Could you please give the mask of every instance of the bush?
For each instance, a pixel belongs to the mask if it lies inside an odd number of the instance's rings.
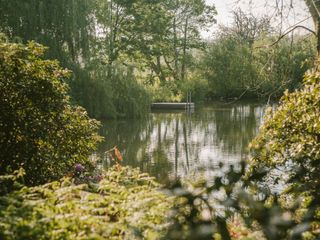
[[[305,75],[303,88],[293,93],[286,92],[280,103],[279,107],[275,110],[270,109],[258,137],[251,143],[252,159],[249,166],[243,163],[241,169],[237,166],[232,166],[222,177],[216,176],[210,181],[204,181],[187,185],[179,182],[172,187],[172,192],[177,198],[175,209],[174,224],[170,226],[167,236],[168,239],[213,239],[221,239],[225,240],[236,239],[319,239],[320,235],[320,191],[320,117],[320,70],[315,70]],[[285,191],[275,193],[275,185],[279,179],[275,174],[279,175],[281,186]],[[243,220],[239,230],[233,220],[235,216]]]
[[[249,87],[250,87],[257,78],[257,72],[253,62],[251,50],[246,43],[237,41],[231,37],[221,37],[215,42],[211,44],[203,58],[203,72],[204,78],[208,80],[208,91],[211,98],[218,98],[222,97],[225,98],[238,97]]]
[[[187,78],[184,85],[183,83],[183,86],[181,86],[183,94],[183,97],[184,101],[187,101],[188,92],[191,93],[191,101],[196,103],[203,102],[205,101],[208,93],[208,82],[207,80],[203,78],[202,74],[195,70],[191,72],[190,72],[188,76],[188,80]]]
[[[112,74],[108,75],[108,66],[101,64],[102,63],[93,61],[89,67],[76,70],[74,80],[70,82],[71,90],[71,94],[78,104],[82,105],[87,110],[89,115],[100,120],[121,118],[144,118],[149,111],[151,102],[149,94],[142,85],[138,83],[133,71],[130,67],[125,67],[116,65],[112,66]]]
[[[265,167],[268,171],[277,168],[290,176],[286,183],[291,185],[291,191],[299,195],[303,193],[307,193],[319,198],[320,194],[319,190],[320,184],[320,117],[320,73],[317,69],[312,72],[307,73],[304,79],[304,88],[293,93],[286,92],[282,98],[279,107],[274,111],[270,109],[266,116],[265,121],[256,139],[251,143],[251,147],[253,158],[251,164],[253,169],[258,168]]]
[[[303,89],[290,93],[286,92],[282,98],[279,107],[274,111],[270,109],[266,116],[265,121],[258,136],[251,144],[252,158],[250,162],[250,171],[246,174],[250,176],[265,172],[260,177],[256,179],[258,183],[266,183],[275,189],[275,184],[281,183],[277,187],[281,187],[278,193],[283,200],[283,206],[287,208],[298,204],[299,208],[293,213],[298,222],[304,222],[307,227],[305,230],[312,230],[316,237],[311,239],[318,239],[319,235],[320,209],[320,194],[319,190],[320,186],[320,93],[320,73],[318,68],[305,74]]]
[[[232,34],[220,36],[211,44],[202,58],[201,58],[203,78],[207,79],[208,83],[208,95],[212,98],[232,98],[236,97],[257,98],[280,98],[285,89],[292,91],[301,86],[304,73],[312,65],[315,54],[313,39],[306,40],[306,39],[295,35],[293,42],[290,38],[285,38],[275,46],[271,48],[261,48],[261,46],[266,46],[271,44],[274,40],[272,36],[255,41],[253,47],[246,42],[235,39]]]
[[[167,227],[166,216],[172,203],[171,199],[158,191],[159,185],[152,180],[147,174],[142,174],[137,169],[125,168],[118,170],[114,168],[104,173],[103,178],[98,184],[93,183],[77,185],[69,178],[41,186],[25,188],[0,197],[0,239],[67,239],[159,239]]]
[[[5,38],[1,36],[0,43],[0,87],[1,91],[0,100],[1,111],[0,118],[0,174],[10,173],[23,167],[26,172],[25,180],[27,184],[36,184],[60,178],[76,163],[88,164],[88,157],[94,149],[97,142],[101,139],[96,133],[99,125],[97,121],[90,119],[83,108],[70,105],[70,100],[67,94],[68,87],[64,82],[70,75],[69,71],[61,68],[57,61],[45,60],[41,58],[46,48],[34,42],[30,42],[26,45],[8,43]]]

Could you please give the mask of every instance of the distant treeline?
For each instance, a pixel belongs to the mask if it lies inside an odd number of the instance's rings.
[[[201,0],[157,0],[153,1],[143,0],[128,1],[114,0],[109,1],[101,0],[72,0],[27,0],[22,3],[18,0],[0,0],[0,31],[6,34],[12,41],[23,42],[34,40],[49,47],[46,57],[59,60],[63,66],[73,71],[73,78],[69,81],[70,93],[74,102],[86,108],[90,116],[100,119],[142,117],[148,112],[151,101],[186,101],[187,92],[191,92],[193,101],[205,101],[213,99],[246,98],[268,98],[281,96],[285,89],[294,89],[300,86],[300,80],[306,69],[312,65],[316,45],[311,36],[289,35],[274,45],[278,35],[276,29],[272,28],[268,19],[264,17],[258,18],[238,10],[234,12],[234,24],[230,27],[221,26],[211,39],[206,41],[201,38],[201,32],[213,26],[217,12],[214,6],[207,5]]]
[[[196,64],[195,73],[191,73],[189,81],[193,90],[197,96],[203,99],[222,99],[257,98],[268,99],[281,97],[286,89],[290,91],[300,87],[302,83],[301,81],[306,70],[312,67],[316,54],[316,39],[312,34],[308,35],[292,35],[283,36],[279,41],[279,32],[270,25],[269,18],[265,17],[259,18],[246,14],[239,9],[233,13],[233,23],[230,27],[220,26],[213,39],[208,45],[205,51],[200,54],[195,60]]]

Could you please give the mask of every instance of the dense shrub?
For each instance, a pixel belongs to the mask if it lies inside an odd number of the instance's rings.
[[[251,147],[253,157],[251,163],[251,172],[257,172],[257,169],[263,169],[268,173],[266,177],[260,180],[275,184],[280,179],[286,194],[289,194],[295,198],[299,197],[303,197],[305,201],[305,208],[319,207],[320,201],[320,134],[320,73],[318,69],[311,72],[307,73],[304,79],[304,87],[300,90],[293,93],[286,93],[281,100],[280,106],[273,112],[271,108],[268,114],[257,138],[252,142]],[[319,220],[319,216],[313,216]]]
[[[297,207],[287,208],[282,208],[279,199],[271,195],[268,191],[253,184],[249,181],[242,178],[246,168],[246,164],[244,162],[241,167],[231,166],[229,170],[225,172],[222,177],[218,176],[213,177],[210,181],[202,180],[174,184],[172,188],[172,192],[176,199],[174,207],[173,224],[168,228],[167,239],[187,240],[192,239],[238,240],[279,239],[300,239],[301,235],[309,229],[310,225],[309,219],[299,222],[295,221],[293,213],[296,211]],[[254,194],[247,189],[255,188],[258,194]]]
[[[152,180],[147,174],[142,174],[137,169],[123,168],[117,171],[114,167],[103,175],[103,180],[96,184],[92,183],[87,184],[75,185],[70,178],[40,186],[22,189],[0,197],[0,239],[14,239],[18,240],[33,239],[110,239],[159,239],[164,233],[167,226],[166,216],[173,201],[165,195],[158,191],[159,185]]]
[[[68,87],[64,82],[70,75],[69,71],[61,68],[57,62],[41,59],[46,48],[34,42],[30,42],[26,45],[9,43],[3,36],[0,41],[0,117],[0,173],[8,173],[23,167],[26,172],[25,180],[27,184],[36,184],[62,177],[75,163],[87,164],[89,155],[100,138],[97,134],[98,124],[95,120],[90,119],[83,108],[70,105],[70,100],[67,94]]]
[[[76,102],[85,108],[90,116],[102,120],[113,118],[141,118],[146,116],[150,109],[150,104],[151,100],[149,95],[143,85],[138,83],[136,78],[133,73],[133,70],[128,67],[123,67],[115,65],[111,67],[111,75],[107,65],[103,65],[100,61],[94,61],[85,68],[76,70],[74,79],[70,82],[71,90],[71,95]]]
[[[314,70],[305,75],[303,89],[290,93],[286,92],[276,110],[269,110],[258,137],[251,144],[252,159],[247,167],[243,162],[242,167],[232,166],[222,177],[216,176],[209,181],[202,181],[195,184],[184,184],[178,183],[173,186],[172,192],[178,199],[175,208],[174,224],[170,226],[167,237],[171,239],[212,239],[213,234],[218,239],[228,240],[237,239],[320,239],[320,191],[320,92],[320,70]],[[240,230],[235,230],[232,220],[235,216],[241,216],[243,223]],[[241,236],[242,232],[247,236]],[[280,186],[276,184],[280,181]]]
[[[204,78],[202,73],[195,67],[194,68],[191,72],[190,71],[188,77],[185,82],[181,87],[181,88],[183,92],[183,101],[187,101],[188,95],[188,93],[191,94],[191,101],[197,103],[205,101],[208,94],[208,90],[209,88],[208,84],[208,80]]]
[[[210,45],[202,60],[203,64],[203,72],[204,78],[208,80],[208,91],[211,98],[223,97],[227,98],[240,96],[257,78],[257,72],[253,63],[252,54],[247,44],[234,39],[231,37],[227,37],[223,36]]]
[[[284,90],[288,89],[291,91],[300,87],[302,83],[301,80],[305,72],[311,65],[315,55],[313,38],[306,39],[296,35],[293,40],[286,38],[282,39],[276,46],[269,48],[264,48],[276,40],[271,36],[265,37],[254,42],[254,46],[250,46],[246,41],[240,41],[234,38],[233,34],[221,35],[212,43],[209,46],[201,60],[202,64],[202,75],[208,82],[208,96],[212,98],[229,98],[240,97],[256,98],[281,97]]]

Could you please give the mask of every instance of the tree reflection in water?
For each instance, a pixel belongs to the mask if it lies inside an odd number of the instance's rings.
[[[228,105],[219,103],[207,105],[199,108],[192,114],[181,112],[151,113],[148,118],[141,120],[134,120],[108,121],[104,123],[101,132],[105,137],[106,141],[99,147],[99,155],[104,158],[104,163],[107,167],[111,164],[103,155],[104,152],[116,145],[122,151],[124,158],[124,164],[140,168],[142,172],[147,172],[154,176],[161,182],[163,182],[171,178],[193,174],[198,174],[201,170],[207,175],[224,173],[221,171],[215,172],[211,169],[217,169],[220,163],[224,163],[226,166],[232,164],[236,165],[242,159],[247,157],[247,149],[248,144],[257,132],[262,120],[265,106],[261,104],[243,103],[237,103]]]

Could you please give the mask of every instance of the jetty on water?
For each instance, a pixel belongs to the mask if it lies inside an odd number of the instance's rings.
[[[151,108],[153,110],[189,110],[193,111],[195,107],[195,105],[192,101],[191,103],[191,92],[188,92],[187,95],[187,102],[177,103],[170,102],[166,102],[152,103]]]
[[[190,102],[176,103],[166,102],[163,102],[159,103],[152,103],[151,108],[152,109],[160,109],[165,110],[163,109],[170,110],[177,110],[190,109],[194,109],[195,105],[195,104]]]

